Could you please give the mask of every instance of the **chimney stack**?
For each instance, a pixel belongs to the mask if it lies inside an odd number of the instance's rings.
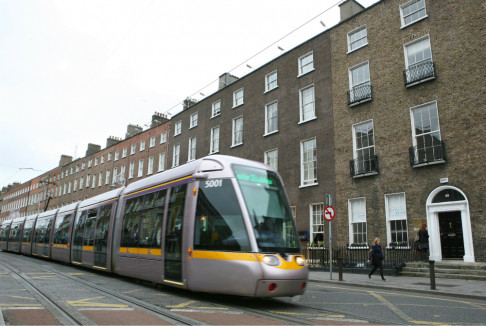
[[[130,123],[127,127],[127,132],[125,136],[125,139],[127,139],[136,135],[142,132],[143,130],[143,128],[137,125],[131,124]]]
[[[167,115],[161,113],[155,112],[154,113],[152,116],[152,122],[150,128],[152,128],[162,124],[168,121],[169,121]]]
[[[73,157],[71,156],[65,155],[61,155],[61,157],[59,163],[59,167],[65,166],[64,165],[72,162]]]
[[[347,0],[345,1],[339,5],[340,9],[340,22],[342,22],[348,19],[366,9],[360,4],[354,0]]]
[[[107,137],[106,148],[107,148],[112,146],[120,142],[121,140],[122,142],[122,139],[117,137],[111,136],[108,139]]]
[[[219,78],[219,85],[218,90],[220,90],[225,87],[229,85],[239,79],[238,77],[234,76],[229,73],[223,73]]]
[[[96,144],[89,143],[88,146],[85,157],[86,156],[89,156],[101,150],[101,146]]]

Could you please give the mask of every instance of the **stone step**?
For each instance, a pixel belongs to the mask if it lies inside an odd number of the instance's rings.
[[[468,280],[475,280],[486,281],[486,263],[465,263],[461,261],[445,261],[434,263],[435,278],[461,279]],[[405,267],[402,268],[400,275],[407,276],[423,277],[428,278],[430,277],[430,266],[429,262],[423,262],[420,261],[407,263]]]
[[[469,275],[482,275],[486,276],[486,271],[484,270],[470,269],[450,269],[438,268],[434,267],[435,273],[436,274],[441,274],[462,275],[464,274]],[[403,272],[417,272],[428,273],[429,271],[429,267],[417,267],[413,266],[411,267],[407,266],[402,269]]]
[[[479,275],[457,274],[453,274],[435,273],[435,278],[452,279],[474,280],[481,281],[486,281],[486,275]],[[428,272],[407,272],[403,271],[399,273],[402,276],[417,277],[430,278],[430,273]]]

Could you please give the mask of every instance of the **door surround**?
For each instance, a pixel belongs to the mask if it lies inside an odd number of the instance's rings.
[[[440,240],[439,217],[439,213],[444,212],[459,211],[461,214],[461,220],[463,232],[464,248],[465,253],[463,258],[464,262],[475,262],[472,237],[472,233],[468,201],[466,195],[459,189],[452,186],[440,186],[432,191],[429,195],[426,202],[427,224],[429,236],[429,259],[435,261],[442,261],[442,253]],[[434,203],[432,202],[435,196],[440,192],[447,189],[451,189],[461,193],[466,200]]]

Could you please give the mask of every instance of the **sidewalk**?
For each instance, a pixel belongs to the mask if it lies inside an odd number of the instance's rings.
[[[313,271],[311,270],[309,274],[309,282],[314,282],[327,283],[337,285],[343,285],[365,287],[376,289],[386,289],[404,291],[409,291],[426,294],[431,294],[483,300],[486,300],[486,281],[478,281],[455,279],[435,278],[435,290],[431,290],[430,278],[401,276],[396,276],[384,275],[388,282],[382,281],[378,271],[372,276],[372,280],[369,280],[367,274],[353,273],[343,273],[342,277],[343,281],[339,281],[339,273],[333,271],[331,280],[329,271]]]

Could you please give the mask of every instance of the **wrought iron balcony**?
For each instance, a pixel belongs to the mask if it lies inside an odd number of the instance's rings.
[[[362,103],[365,102],[372,100],[372,87],[369,83],[364,85],[357,86],[352,89],[353,90],[348,91],[348,105],[351,106],[357,105]]]
[[[404,71],[405,86],[410,87],[423,82],[434,79],[436,78],[435,73],[435,66],[434,62],[430,61],[426,61],[410,67]]]
[[[350,172],[352,177],[359,177],[378,174],[379,170],[378,160],[378,156],[374,155],[366,158],[361,158],[350,160]]]
[[[410,159],[410,163],[412,167],[435,164],[446,163],[446,154],[445,145],[444,141],[439,141],[429,146],[414,146],[409,149]]]

